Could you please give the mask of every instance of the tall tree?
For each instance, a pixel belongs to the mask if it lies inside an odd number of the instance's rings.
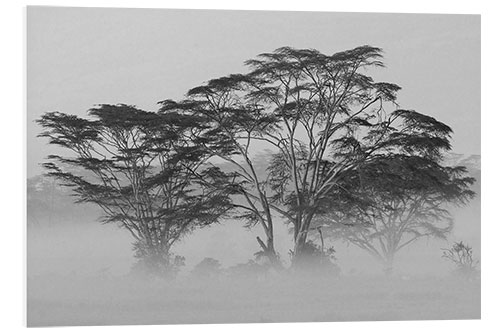
[[[318,217],[313,223],[322,227],[324,236],[343,240],[366,251],[382,263],[387,274],[392,273],[394,257],[403,248],[424,237],[445,238],[452,229],[453,219],[447,208],[451,205],[465,205],[475,194],[468,188],[475,180],[467,176],[465,167],[444,167],[435,161],[417,156],[395,156],[367,165],[352,174],[346,186],[357,187],[350,193],[356,193],[353,200],[345,201],[342,207],[331,207],[331,211]],[[359,205],[359,198],[364,202]]]
[[[161,112],[169,112],[173,110],[188,112],[202,119],[206,130],[199,134],[198,141],[204,148],[207,153],[229,164],[231,170],[223,170],[212,165],[206,171],[213,175],[218,181],[218,186],[230,190],[234,198],[231,206],[239,211],[233,216],[247,220],[247,228],[260,224],[264,232],[265,240],[256,237],[261,249],[260,254],[268,258],[271,264],[278,268],[282,265],[274,245],[274,230],[272,209],[280,210],[277,206],[273,206],[266,192],[266,175],[259,174],[251,155],[255,137],[260,137],[265,131],[271,131],[276,127],[277,119],[272,115],[267,114],[257,107],[242,104],[241,94],[244,88],[245,77],[241,75],[230,75],[232,76],[211,80],[205,85],[191,89],[187,94],[190,99],[178,103],[171,100],[160,102],[162,105]],[[214,183],[206,182],[205,186],[213,187]]]
[[[267,110],[279,119],[282,131],[269,132],[262,138],[278,149],[271,168],[271,180],[276,193],[275,198],[285,205],[294,230],[294,256],[299,258],[306,243],[312,220],[320,212],[325,201],[340,183],[344,175],[383,154],[387,156],[389,136],[398,132],[393,126],[394,119],[389,119],[384,108],[386,102],[394,104],[399,86],[384,82],[378,82],[364,73],[371,68],[383,66],[381,49],[369,46],[360,47],[328,56],[314,50],[295,49],[287,47],[281,48],[272,53],[261,54],[258,59],[247,61],[253,70],[250,75],[248,99]],[[414,114],[401,110],[400,114],[418,122],[418,117],[409,117]],[[404,137],[393,145],[403,145]],[[434,143],[447,145],[446,140]]]
[[[101,105],[89,111],[90,119],[54,112],[44,114],[37,122],[46,130],[38,136],[50,138],[49,143],[63,147],[71,156],[52,155],[48,157],[51,161],[44,164],[50,176],[55,177],[65,185],[72,187],[78,202],[91,202],[102,208],[104,223],[115,223],[129,231],[135,241],[134,249],[140,264],[150,272],[157,274],[169,273],[173,265],[171,248],[180,238],[194,229],[214,222],[226,212],[228,201],[223,189],[211,189],[197,185],[197,172],[207,157],[196,143],[195,131],[203,128],[199,118],[174,112],[160,114],[141,110],[134,106],[121,105]]]
[[[260,55],[255,59],[245,62],[252,69],[246,75],[232,75],[210,81],[206,85],[192,89],[189,93],[190,100],[182,103],[185,107],[190,107],[214,120],[217,125],[210,134],[218,137],[225,148],[218,155],[224,158],[235,153],[242,155],[248,168],[241,167],[241,175],[257,190],[250,197],[249,204],[255,199],[261,207],[250,211],[254,213],[262,211],[265,230],[272,218],[269,208],[283,216],[292,225],[294,242],[294,258],[299,259],[307,242],[307,238],[313,218],[325,210],[321,207],[331,205],[332,193],[337,193],[344,177],[366,164],[395,154],[416,155],[431,157],[438,155],[441,149],[450,149],[449,136],[451,129],[439,121],[411,110],[397,110],[396,95],[400,87],[392,83],[378,82],[366,74],[369,69],[383,67],[381,48],[363,46],[328,56],[316,50],[285,47]],[[258,142],[273,148],[276,153],[272,159],[268,174],[263,182],[251,174],[250,145]],[[390,113],[385,110],[388,105],[396,109]]]

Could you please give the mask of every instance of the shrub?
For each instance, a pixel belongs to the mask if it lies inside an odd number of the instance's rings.
[[[469,280],[475,278],[479,272],[478,268],[479,264],[479,260],[475,260],[473,257],[473,252],[471,247],[462,241],[458,242],[456,241],[450,249],[443,249],[443,253],[442,257],[455,264],[455,272],[460,276]]]
[[[206,257],[194,267],[192,271],[192,275],[198,278],[214,278],[220,275],[222,271],[220,262],[218,260],[208,257]]]

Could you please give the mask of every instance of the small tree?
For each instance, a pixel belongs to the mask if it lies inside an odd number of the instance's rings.
[[[49,143],[63,147],[71,156],[52,155],[47,157],[52,161],[44,164],[49,174],[73,189],[78,202],[90,202],[99,206],[103,213],[103,223],[115,223],[129,231],[134,240],[134,252],[139,261],[138,266],[156,274],[165,274],[178,265],[179,258],[172,257],[171,248],[180,238],[194,229],[214,222],[227,211],[227,197],[223,191],[196,186],[196,173],[207,157],[193,138],[193,128],[204,128],[197,117],[172,112],[163,114],[144,111],[128,105],[102,105],[89,111],[90,120],[57,112],[46,113],[37,122],[46,130],[38,136],[50,138]]]
[[[456,273],[461,276],[469,280],[473,278],[477,274],[478,270],[479,260],[475,260],[473,257],[472,248],[468,245],[461,241],[459,242],[455,242],[450,249],[442,249],[443,253],[442,257],[455,264],[456,268]]]
[[[394,257],[401,249],[424,237],[445,238],[452,228],[453,220],[446,207],[452,204],[458,205],[467,203],[475,194],[469,188],[475,179],[465,176],[467,170],[463,167],[444,167],[432,159],[416,156],[394,156],[363,167],[356,172],[344,187],[350,189],[351,199],[344,202],[342,207],[332,206],[330,212],[323,215],[315,222],[324,224],[329,237],[339,238],[366,251],[382,262],[386,273],[392,273]]]

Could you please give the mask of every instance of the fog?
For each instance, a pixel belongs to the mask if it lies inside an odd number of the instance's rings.
[[[395,262],[394,274],[390,277],[384,277],[380,264],[366,253],[339,240],[326,242],[336,248],[336,262],[341,272],[337,274],[316,272],[307,275],[273,271],[250,274],[231,274],[231,267],[248,262],[259,249],[255,237],[259,235],[260,228],[244,229],[241,222],[228,221],[199,230],[185,237],[172,251],[186,258],[185,265],[174,281],[148,278],[130,274],[134,260],[129,233],[112,225],[103,225],[95,221],[57,225],[29,225],[27,237],[28,245],[28,326],[204,323],[319,321],[450,319],[480,318],[480,281],[465,281],[452,274],[453,266],[441,257],[442,249],[450,246],[454,240],[464,240],[473,247],[475,257],[480,258],[479,202],[473,202],[470,206],[455,211],[455,229],[447,240],[424,239],[398,253]],[[288,251],[293,246],[285,224],[276,223],[276,247],[287,268],[289,264]],[[221,264],[220,274],[213,276],[193,275],[193,267],[206,257],[217,259]]]

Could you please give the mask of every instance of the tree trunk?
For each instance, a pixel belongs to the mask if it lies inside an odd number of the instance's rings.
[[[307,261],[307,255],[305,252],[307,237],[307,233],[305,232],[299,232],[295,240],[293,255],[292,262],[292,266],[297,267],[295,268],[300,268],[305,261]]]
[[[303,252],[306,248],[307,239],[309,230],[309,227],[313,217],[313,214],[308,214],[302,218],[300,222],[295,224],[294,243],[293,261],[302,261],[307,254]]]
[[[263,253],[268,259],[270,263],[273,268],[281,269],[283,267],[281,262],[274,248],[274,241],[272,235],[268,235],[266,243],[263,242],[261,238],[257,236],[257,240],[262,249]]]
[[[149,242],[136,242],[134,245],[135,256],[137,260],[133,267],[133,272],[150,276],[154,276],[158,277],[167,278],[171,276],[175,273],[175,270],[170,259],[171,256],[169,247],[162,246],[162,244],[152,244]]]
[[[384,274],[388,277],[392,276],[393,272],[393,269],[394,253],[389,252],[391,253],[387,253],[387,254],[384,259],[385,259],[383,265],[384,263],[384,269],[383,267]]]

